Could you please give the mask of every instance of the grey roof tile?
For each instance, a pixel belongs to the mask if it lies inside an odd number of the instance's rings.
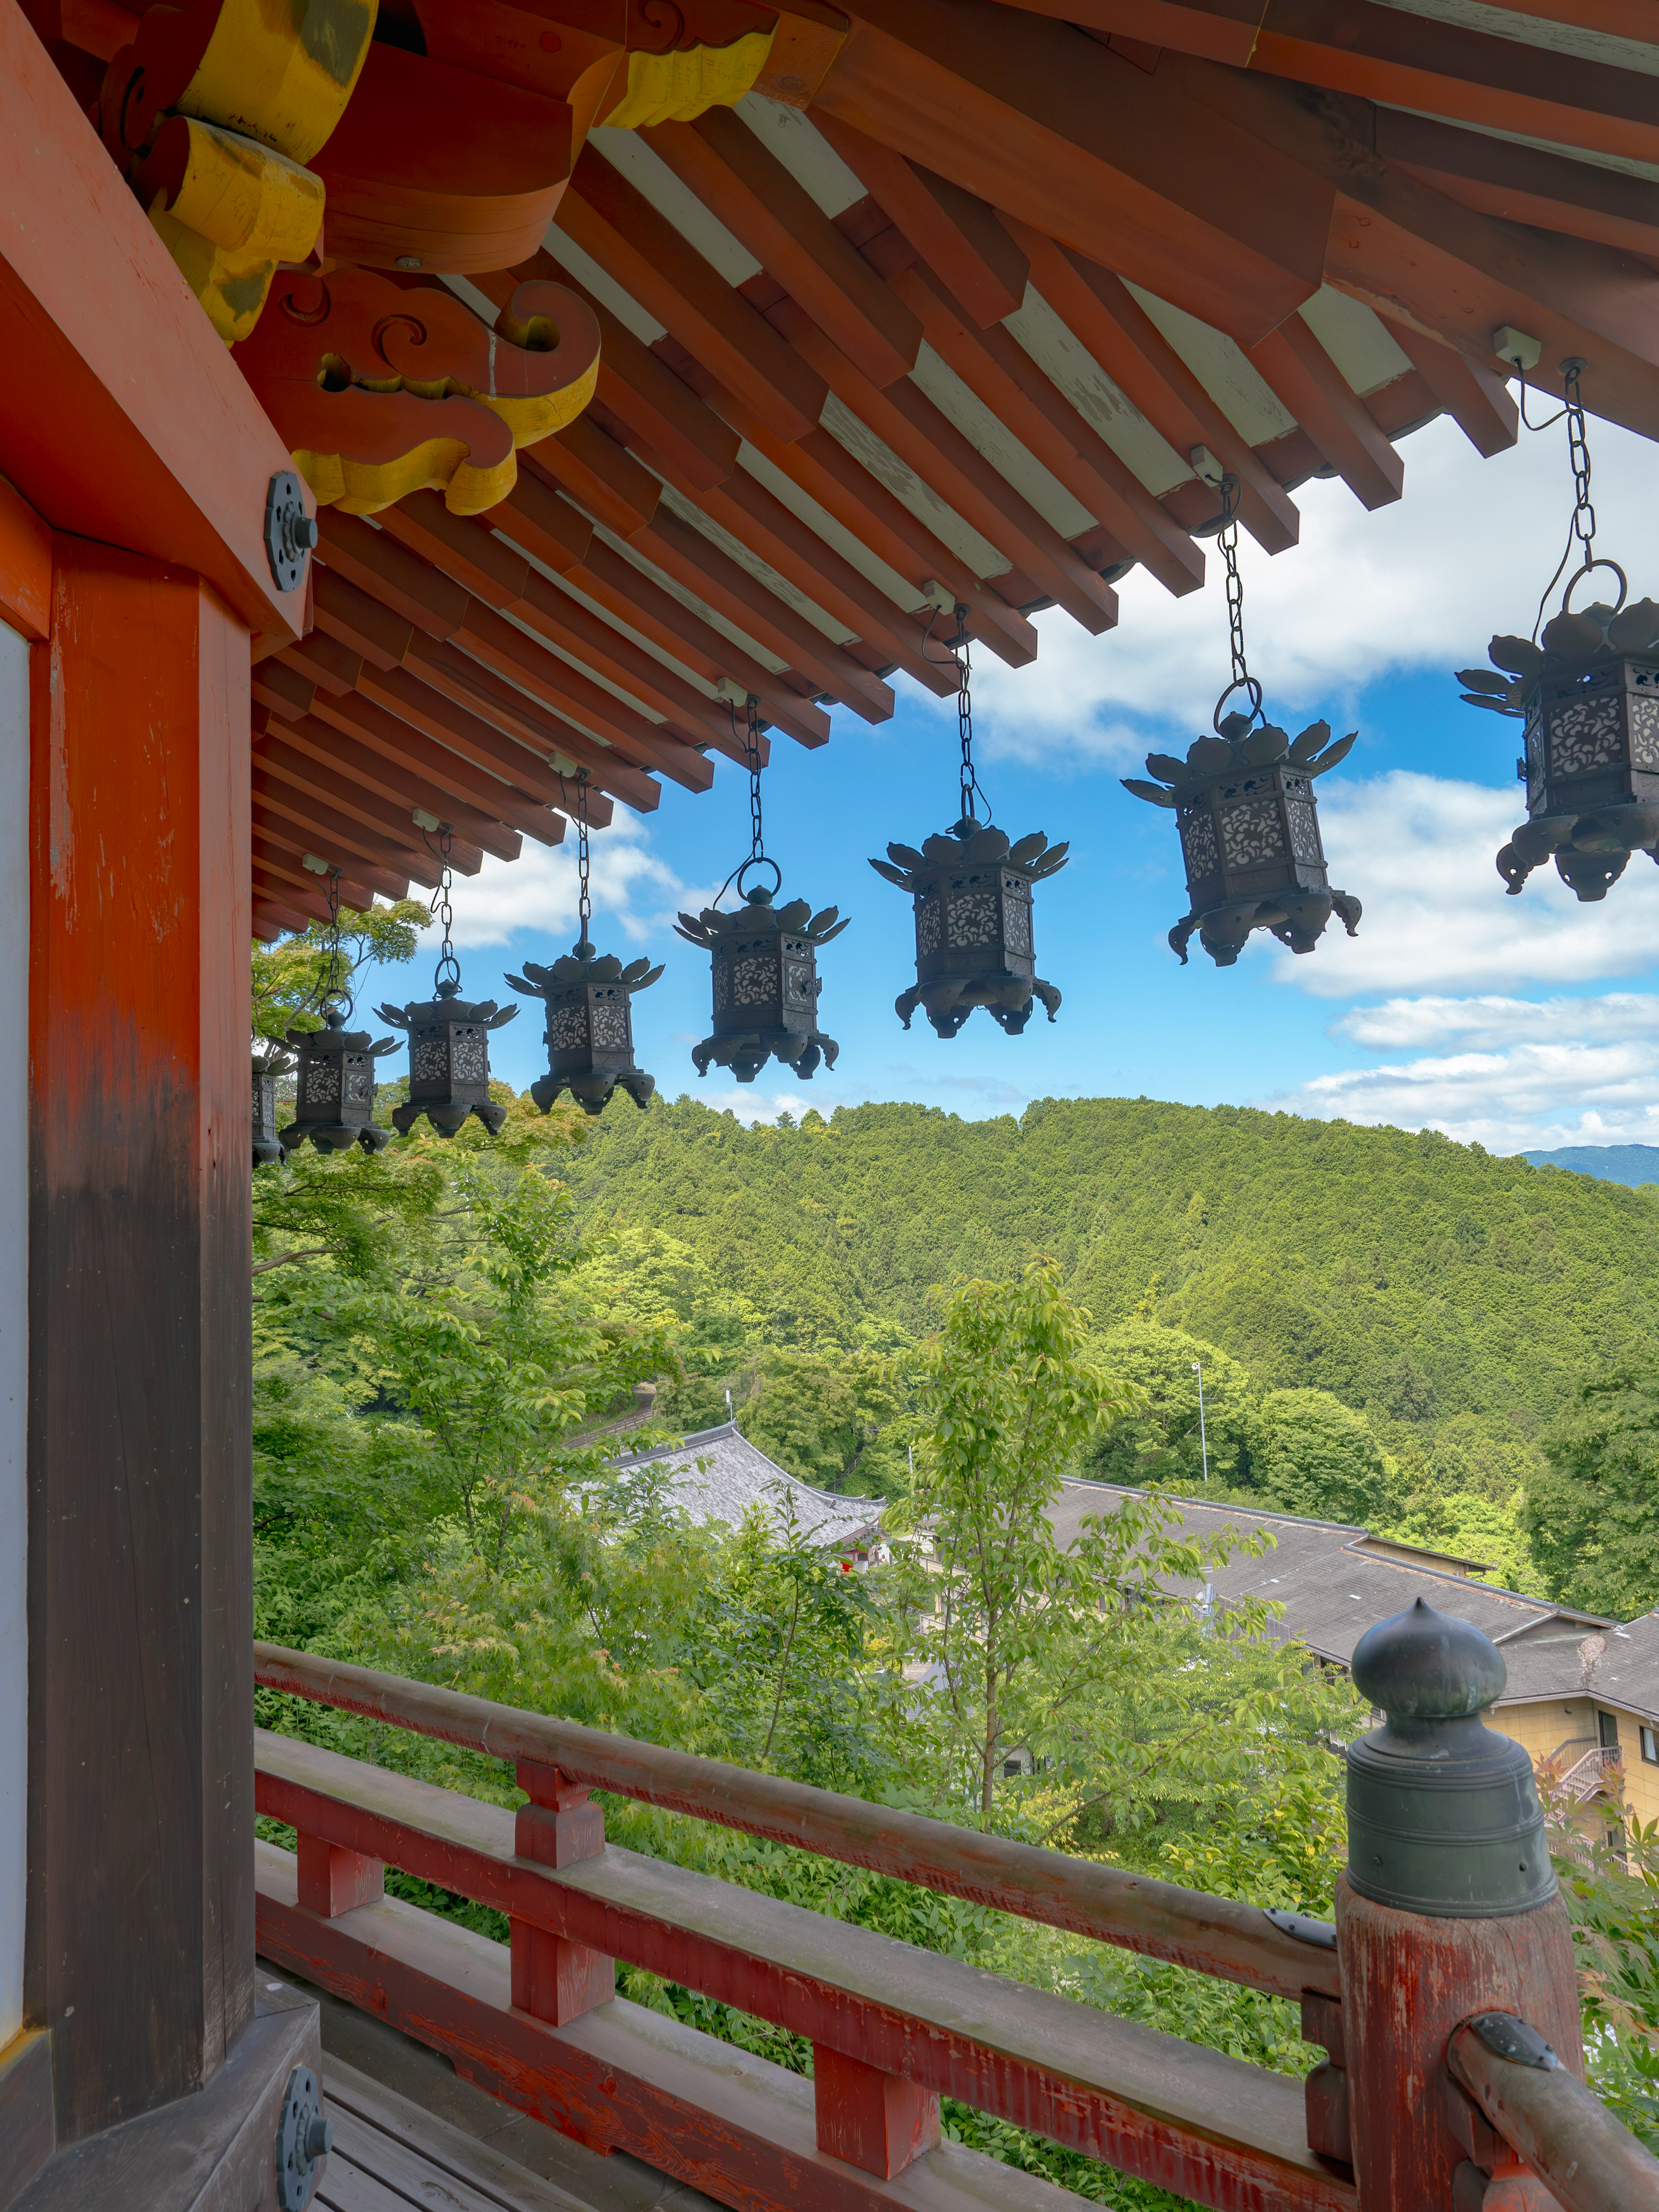
[[[686,1436],[678,1445],[664,1445],[611,1462],[622,1474],[649,1465],[665,1465],[678,1499],[695,1522],[720,1522],[735,1527],[757,1505],[775,1518],[787,1495],[805,1539],[826,1546],[852,1544],[866,1538],[879,1526],[880,1500],[840,1496],[800,1483],[742,1435],[733,1422]]]

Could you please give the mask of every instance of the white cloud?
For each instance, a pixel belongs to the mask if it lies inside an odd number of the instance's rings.
[[[578,906],[577,851],[574,836],[552,848],[526,840],[520,859],[510,863],[485,854],[478,876],[455,880],[453,940],[462,949],[507,945],[521,930],[575,936]],[[611,826],[592,831],[591,875],[595,928],[605,940],[613,927],[632,944],[642,944],[682,909],[695,911],[712,900],[714,890],[687,886],[649,847],[644,824],[619,807]]]
[[[1484,461],[1444,417],[1405,440],[1406,489],[1401,501],[1368,514],[1340,481],[1310,480],[1294,494],[1303,518],[1299,544],[1271,558],[1240,532],[1249,662],[1265,684],[1269,717],[1285,721],[1350,699],[1388,671],[1434,665],[1454,668],[1484,661],[1486,641],[1495,631],[1527,633],[1565,534],[1571,496],[1562,426]],[[975,659],[976,726],[984,757],[1126,765],[1152,742],[1167,750],[1173,731],[1204,731],[1229,667],[1221,556],[1207,540],[1206,586],[1177,600],[1138,568],[1120,583],[1120,624],[1096,640],[1056,610],[1036,617],[1042,648],[1034,667],[1011,671],[981,646]],[[1591,425],[1601,550],[1637,549],[1650,540],[1650,448],[1634,435],[1598,421]],[[915,689],[915,696],[938,714],[952,710]]]
[[[1510,896],[1495,869],[1494,855],[1525,815],[1520,793],[1397,769],[1376,779],[1322,783],[1319,815],[1333,881],[1358,896],[1365,909],[1357,938],[1350,941],[1334,921],[1311,956],[1271,950],[1276,978],[1323,999],[1368,992],[1477,991],[1531,982],[1560,986],[1632,975],[1659,958],[1659,869],[1638,853],[1602,902],[1581,903],[1550,866],[1534,872],[1520,896]]]
[[[1585,1041],[1659,1038],[1659,995],[1612,992],[1595,998],[1529,1000],[1490,995],[1470,998],[1394,999],[1378,1006],[1357,1008],[1333,1024],[1333,1033],[1368,1047],[1398,1049],[1461,1042],[1469,1051],[1496,1050],[1516,1042],[1547,1042],[1566,1035]]]
[[[701,1085],[686,1094],[714,1113],[732,1112],[737,1119],[750,1124],[774,1125],[781,1115],[787,1112],[798,1121],[814,1107],[827,1120],[840,1101],[828,1096],[813,1097],[800,1091],[781,1090],[769,1092],[736,1085],[722,1089],[708,1089]]]

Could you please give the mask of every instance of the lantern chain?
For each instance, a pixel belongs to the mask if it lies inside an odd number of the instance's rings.
[[[579,769],[577,775],[577,798],[575,810],[578,834],[579,903],[579,945],[591,954],[592,949],[589,928],[592,909],[590,890],[590,870],[591,863],[587,793],[589,779],[586,769]]]
[[[958,603],[954,609],[957,628],[951,646],[960,677],[957,695],[958,729],[961,753],[960,773],[960,817],[963,822],[975,820],[975,799],[984,806],[986,823],[992,819],[990,805],[977,778],[972,754],[973,740],[971,685],[971,646],[966,625],[967,605]]]
[[[431,910],[442,925],[443,933],[440,957],[434,970],[434,991],[447,981],[459,988],[461,973],[452,941],[453,910],[451,901],[453,874],[450,860],[453,834],[447,823],[439,825],[436,851],[441,867],[441,883],[434,898]]]
[[[1219,730],[1221,707],[1240,689],[1244,690],[1250,702],[1251,718],[1263,717],[1261,685],[1249,672],[1243,634],[1243,592],[1237,558],[1237,516],[1242,497],[1241,481],[1231,472],[1224,475],[1219,487],[1222,504],[1220,526],[1216,539],[1224,558],[1231,665],[1231,682],[1217,706],[1214,726]]]
[[[351,998],[347,988],[350,973],[343,974],[343,947],[340,921],[340,872],[337,866],[328,868],[326,884],[329,917],[325,963],[319,977],[314,1004],[325,1015],[329,1006],[344,1000],[348,1017],[351,1008]]]
[[[1591,494],[1591,465],[1579,378],[1588,363],[1582,357],[1570,356],[1560,363],[1564,381],[1564,406],[1554,420],[1566,419],[1570,463],[1574,482],[1574,501],[1565,546],[1559,565],[1541,595],[1533,634],[1535,641],[1551,593],[1570,563],[1576,545],[1582,550],[1582,560],[1576,574],[1587,574],[1595,564],[1594,551],[1596,518]]]
[[[751,833],[750,861],[765,860],[763,836],[758,697],[751,692],[746,696],[744,738],[745,756],[750,780],[750,806]]]

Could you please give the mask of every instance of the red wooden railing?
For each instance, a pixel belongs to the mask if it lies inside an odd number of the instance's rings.
[[[1333,1929],[769,1777],[266,1644],[255,1646],[260,1684],[512,1760],[530,1803],[514,1814],[283,1736],[258,1733],[257,1808],[297,1831],[298,1854],[258,1846],[260,1952],[448,2054],[459,2072],[554,2126],[602,2148],[624,2148],[739,2211],[972,2212],[989,2201],[1032,2212],[1064,2204],[1064,2192],[939,2139],[942,2094],[1224,2212],[1358,2212],[1345,2066],[1343,1986]],[[606,1844],[594,1787],[672,1808],[1298,2001],[1304,2035],[1328,2054],[1304,2083],[796,1906]],[[1481,2048],[1446,2084],[1472,2186],[1498,2191],[1507,2174],[1544,2173],[1565,2212],[1659,2212],[1659,2166],[1570,2077],[1525,2069]],[[812,2082],[614,1996],[617,1957],[811,2039]],[[511,1949],[382,1894],[386,1863],[505,1912]],[[1504,2196],[1504,2208],[1545,2208],[1547,2198]],[[1562,2130],[1579,2146],[1571,2156],[1548,2148]],[[1563,2118],[1561,2083],[1580,2100]],[[1409,2212],[1369,2201],[1363,2212]]]

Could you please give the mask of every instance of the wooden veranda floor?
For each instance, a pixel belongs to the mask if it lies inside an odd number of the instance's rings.
[[[601,2156],[513,2111],[456,2076],[446,2060],[327,1996],[307,1989],[306,1994],[320,1997],[324,2046],[323,2096],[335,2126],[335,2142],[313,2202],[318,2212],[723,2212],[723,2208],[623,2153]],[[263,1960],[258,1977],[268,1984],[276,1977]]]

